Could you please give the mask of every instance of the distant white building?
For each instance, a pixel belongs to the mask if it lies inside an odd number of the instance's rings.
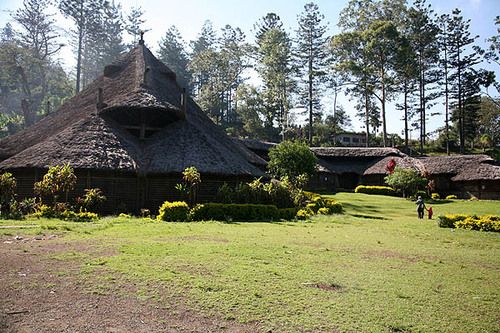
[[[362,133],[351,133],[347,132],[345,133],[341,133],[337,135],[336,134],[335,140],[339,146],[358,147],[362,147],[366,146],[366,134]]]

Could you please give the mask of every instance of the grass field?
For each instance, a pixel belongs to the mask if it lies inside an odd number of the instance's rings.
[[[179,297],[192,309],[207,316],[217,316],[243,323],[258,323],[264,332],[500,332],[500,234],[438,228],[435,220],[417,220],[414,203],[404,199],[360,194],[339,193],[333,197],[343,203],[346,214],[316,217],[307,222],[260,223],[227,223],[217,222],[173,223],[148,222],[141,219],[106,218],[92,224],[43,220],[1,221],[0,226],[29,226],[22,229],[14,228],[0,229],[0,235],[63,233],[62,239],[70,244],[82,241],[104,250],[101,257],[73,249],[53,256],[53,260],[77,262],[80,266],[80,277],[95,285],[95,292],[106,293],[110,284],[135,282],[139,287],[136,297],[158,300],[167,307]],[[446,213],[500,214],[500,201],[457,201],[432,204],[435,216]]]

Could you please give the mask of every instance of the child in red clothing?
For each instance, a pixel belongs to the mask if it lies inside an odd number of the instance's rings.
[[[428,215],[428,219],[432,219],[433,213],[432,207],[430,207],[427,209]]]

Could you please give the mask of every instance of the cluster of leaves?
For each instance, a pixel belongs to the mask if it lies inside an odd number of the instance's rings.
[[[44,198],[51,197],[54,204],[58,203],[60,194],[65,194],[64,202],[68,202],[68,196],[70,191],[73,190],[76,184],[77,178],[72,167],[68,163],[63,165],[57,165],[49,168],[48,172],[44,175],[42,180],[34,184],[34,193]]]
[[[311,151],[306,143],[298,141],[284,141],[269,150],[269,161],[267,167],[270,175],[278,179],[282,179],[286,177],[292,184],[298,188],[302,188],[310,177],[316,173],[317,158],[313,152]]]
[[[201,182],[201,175],[195,167],[191,166],[186,168],[183,172],[183,183],[176,184],[175,189],[187,197],[189,204],[192,206],[196,204],[198,187]]]
[[[385,177],[385,182],[392,187],[403,194],[403,197],[414,195],[419,188],[425,188],[428,182],[425,178],[420,175],[420,173],[415,170],[396,167],[393,173]]]
[[[282,208],[300,207],[306,199],[304,192],[301,188],[297,188],[294,184],[289,181],[287,177],[280,180],[273,180],[269,182],[263,182],[261,177],[248,183],[240,183],[233,187],[225,183],[219,188],[216,200],[225,203],[245,203],[268,204],[272,204]]]

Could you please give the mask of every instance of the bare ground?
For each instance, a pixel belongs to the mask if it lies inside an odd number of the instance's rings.
[[[230,332],[240,333],[260,331],[258,324],[240,324],[234,321],[224,320],[222,315],[217,318],[207,318],[189,309],[180,299],[168,294],[168,290],[162,290],[161,301],[152,299],[142,300],[138,298],[133,283],[115,282],[103,293],[92,293],[88,288],[92,281],[83,281],[78,273],[80,268],[76,261],[53,259],[54,255],[71,251],[92,253],[92,249],[89,245],[75,242],[67,242],[55,236],[30,238],[0,237],[0,333],[13,332],[132,332],[136,333],[149,332]]]

